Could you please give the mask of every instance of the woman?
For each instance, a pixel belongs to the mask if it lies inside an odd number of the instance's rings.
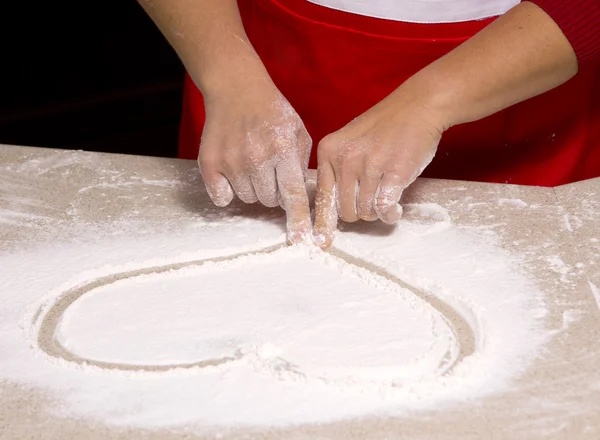
[[[214,203],[224,207],[237,195],[243,202],[283,207],[287,212],[289,241],[300,242],[312,231],[304,178],[307,166],[318,167],[314,242],[326,248],[331,242],[337,221],[376,220],[392,223],[399,218],[398,202],[404,189],[427,167],[424,175],[445,178],[553,186],[600,175],[600,88],[598,60],[600,53],[600,3],[596,0],[451,0],[143,0],[143,6],[179,54],[188,72],[180,137],[180,157],[192,158],[197,155],[203,180]],[[312,141],[319,146],[311,152]]]

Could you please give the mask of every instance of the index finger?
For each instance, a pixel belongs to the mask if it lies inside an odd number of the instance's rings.
[[[315,228],[314,241],[320,248],[326,248],[330,246],[337,226],[338,215],[336,197],[336,182],[334,170],[328,162],[323,164],[319,164],[317,180],[317,191],[315,201]]]
[[[302,166],[299,159],[289,158],[279,163],[276,167],[277,182],[287,219],[286,224],[288,242],[292,244],[297,244],[302,242],[311,235],[311,227],[309,201],[306,188]]]

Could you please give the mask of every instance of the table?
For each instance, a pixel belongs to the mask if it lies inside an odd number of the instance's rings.
[[[599,439],[600,432],[600,182],[600,178],[554,188],[547,188],[427,179],[418,179],[404,195],[402,204],[437,204],[446,209],[455,225],[497,232],[503,248],[524,254],[540,287],[553,300],[544,324],[557,331],[546,353],[516,380],[516,385],[507,391],[472,402],[464,402],[442,411],[425,411],[384,418],[365,418],[327,424],[286,428],[223,432],[219,438],[358,439],[416,438],[423,439]],[[210,206],[194,161],[0,145],[0,257],[22,252],[41,252],[57,242],[96,243],[107,237],[137,237],[142,241],[158,233],[176,235],[190,225],[205,223],[219,217],[219,209]],[[8,380],[3,375],[0,360],[0,439],[126,439],[217,438],[206,434],[117,427],[80,418],[59,418],[48,410],[61,402],[45,390]],[[277,226],[279,235],[283,235],[283,218],[280,211],[243,206],[239,202],[233,210],[241,215],[254,210]],[[0,293],[14,268],[9,265],[0,270]],[[3,322],[7,329],[17,322]]]

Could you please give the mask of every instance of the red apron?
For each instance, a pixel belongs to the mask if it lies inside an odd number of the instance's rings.
[[[452,24],[414,24],[366,17],[322,7],[303,0],[238,0],[245,28],[252,43],[275,83],[303,120],[314,142],[310,166],[316,168],[316,145],[326,135],[337,130],[384,98],[408,78],[436,59],[447,53],[490,23],[492,19]],[[440,178],[548,186],[554,186],[600,175],[600,69],[596,66],[584,66],[576,77],[560,87],[479,121],[453,127],[444,134],[435,159],[422,175]],[[186,76],[178,155],[183,158],[196,159],[205,117],[202,96],[190,78]]]

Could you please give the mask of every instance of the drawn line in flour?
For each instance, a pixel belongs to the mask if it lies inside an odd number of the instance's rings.
[[[33,319],[34,327],[38,328],[37,341],[38,348],[52,358],[79,365],[87,365],[106,370],[117,370],[135,372],[166,372],[172,370],[213,367],[237,361],[243,358],[245,354],[239,351],[230,356],[187,363],[164,365],[143,365],[116,363],[83,358],[71,352],[60,343],[57,333],[63,314],[76,300],[95,289],[116,283],[120,281],[145,275],[158,274],[174,271],[190,267],[199,267],[207,263],[219,263],[244,257],[270,254],[286,247],[285,243],[255,251],[214,258],[184,262],[145,268],[113,274],[95,279],[65,291],[50,305],[43,305],[36,312]],[[328,251],[330,255],[347,263],[367,270],[409,291],[421,300],[429,304],[444,319],[457,341],[458,353],[454,355],[450,347],[436,370],[447,375],[458,363],[475,352],[475,334],[468,322],[457,310],[436,296],[408,284],[378,266],[334,248]],[[295,367],[282,359],[278,368],[289,369],[292,373],[297,372]]]
[[[385,270],[371,263],[344,252],[336,248],[330,248],[329,253],[349,263],[366,269],[408,290],[421,300],[427,303],[438,312],[441,316],[445,318],[448,325],[453,331],[459,343],[459,353],[453,366],[475,352],[475,332],[465,317],[450,305],[438,297],[431,293],[425,291],[409,284]]]

